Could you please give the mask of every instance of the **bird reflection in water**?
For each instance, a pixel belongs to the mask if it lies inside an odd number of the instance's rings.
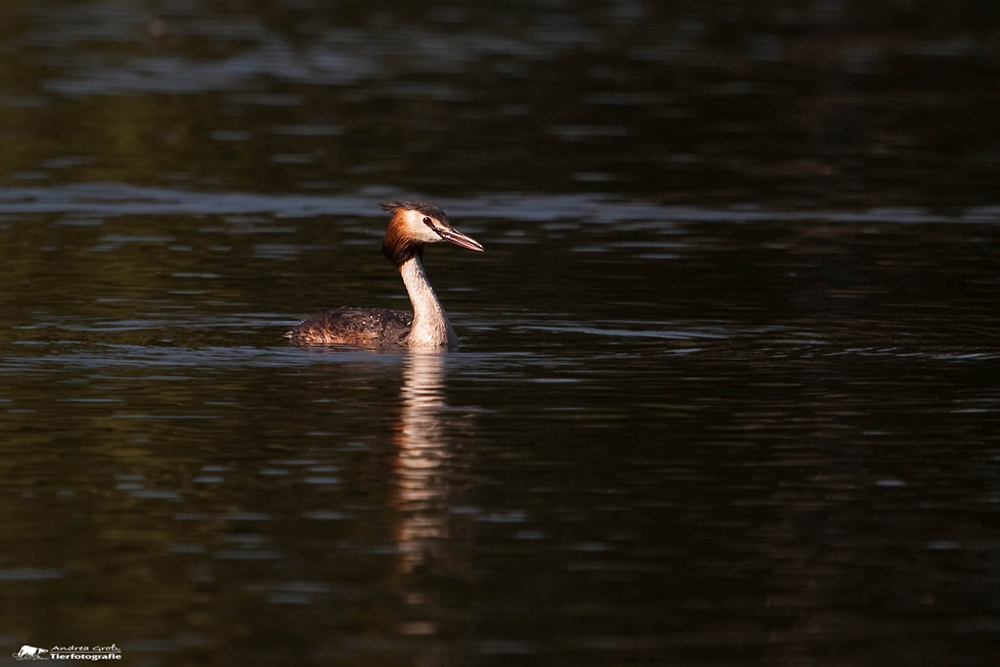
[[[399,417],[393,432],[393,442],[396,447],[394,466],[395,478],[394,505],[402,516],[395,529],[395,538],[401,554],[401,571],[408,573],[425,564],[429,557],[437,556],[448,535],[448,468],[449,451],[444,425],[444,414],[447,409],[442,388],[443,383],[444,355],[437,352],[416,350],[409,353],[404,368]]]

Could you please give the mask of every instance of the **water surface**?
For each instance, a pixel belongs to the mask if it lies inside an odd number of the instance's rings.
[[[722,5],[629,3],[363,6],[316,3],[44,3],[6,3],[0,13],[0,449],[0,645],[118,645],[129,664],[472,665],[991,665],[1000,626],[1000,534],[996,526],[1000,461],[1000,274],[995,11],[990,3],[864,7],[846,2]],[[463,343],[451,354],[294,348],[280,335],[303,316],[338,305],[408,307],[398,274],[380,255],[381,198],[428,196],[488,252],[428,247],[424,263]]]

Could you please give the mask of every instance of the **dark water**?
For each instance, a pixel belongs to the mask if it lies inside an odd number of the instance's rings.
[[[28,646],[118,646],[127,665],[994,665],[1000,637],[1000,74],[1000,12],[994,2],[529,2],[488,4],[272,2],[24,2],[0,4],[0,539],[0,655]],[[450,355],[291,348],[280,334],[300,317],[329,306],[408,306],[398,275],[380,256],[381,197],[413,194],[433,199],[488,252],[429,247],[425,263],[464,346]]]

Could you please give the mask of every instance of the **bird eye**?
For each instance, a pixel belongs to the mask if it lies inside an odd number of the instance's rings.
[[[433,228],[434,226],[432,220],[428,217],[424,217],[423,219],[423,223],[429,227]]]

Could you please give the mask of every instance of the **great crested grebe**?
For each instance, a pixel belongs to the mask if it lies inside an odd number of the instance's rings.
[[[442,210],[426,201],[386,201],[378,203],[382,209],[393,214],[383,240],[383,255],[398,267],[412,304],[414,314],[386,309],[341,307],[306,319],[284,335],[294,343],[308,345],[335,344],[366,347],[452,348],[457,346],[458,339],[441,304],[427,279],[421,259],[424,244],[446,241],[471,250],[483,251],[481,244],[453,228]]]

